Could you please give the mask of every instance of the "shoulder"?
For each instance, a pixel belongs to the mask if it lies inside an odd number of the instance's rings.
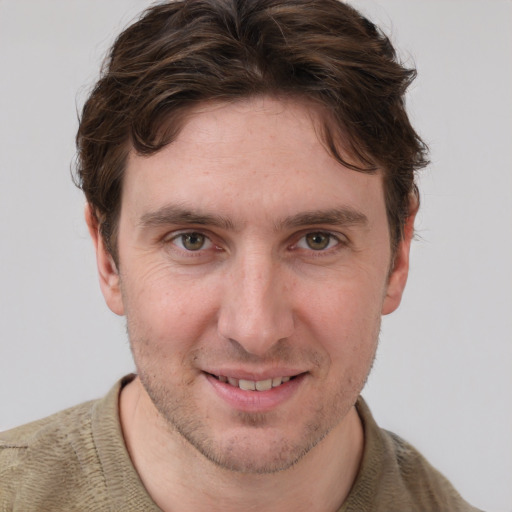
[[[89,401],[56,413],[52,415],[0,433],[0,453],[9,448],[21,448],[31,444],[35,441],[49,434],[53,436],[58,435],[58,432],[68,430],[75,420],[90,416],[90,410],[95,401]]]
[[[365,436],[365,446],[360,471],[343,511],[368,510],[376,511],[405,510],[412,512],[418,512],[448,510],[452,512],[477,512],[477,510],[466,502],[447,479],[426,460],[424,456],[410,444],[395,434],[378,427],[366,403],[361,398],[357,404],[357,409],[363,425]]]
[[[409,443],[396,434],[385,430],[380,430],[389,451],[388,466],[394,469],[392,473],[396,475],[396,488],[405,500],[409,500],[417,505],[418,510],[449,510],[455,512],[477,511],[477,509],[468,504],[460,495],[447,478],[431,465],[425,457]]]
[[[95,400],[81,404],[48,417],[13,429],[0,434],[0,510],[15,509],[36,510],[35,506],[31,508],[32,503],[49,510],[59,510],[58,502],[73,503],[64,494],[79,496],[82,489],[86,489],[91,478],[96,479],[101,478],[97,457],[95,452],[91,421]]]

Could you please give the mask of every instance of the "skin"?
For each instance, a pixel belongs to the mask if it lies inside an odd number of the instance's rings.
[[[317,137],[318,114],[313,107],[298,101],[260,97],[232,103],[208,104],[192,112],[176,140],[153,156],[130,155],[124,179],[118,237],[118,269],[104,246],[94,217],[88,208],[85,214],[96,248],[101,287],[109,308],[118,315],[125,315],[138,377],[122,391],[120,402],[121,420],[127,446],[136,468],[150,495],[163,510],[335,510],[343,503],[356,476],[364,444],[363,431],[354,405],[370,370],[377,346],[381,316],[397,309],[406,283],[414,214],[409,218],[403,239],[392,259],[381,174],[368,175],[344,168],[329,155]],[[243,391],[220,381],[211,375],[258,381],[281,376],[295,376],[290,382],[268,391]]]

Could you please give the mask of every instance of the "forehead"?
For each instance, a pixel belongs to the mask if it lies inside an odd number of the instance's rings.
[[[265,166],[272,168],[279,158],[295,154],[299,143],[303,149],[308,151],[315,150],[318,156],[330,158],[318,135],[321,131],[323,122],[319,106],[298,99],[276,98],[264,96],[256,96],[232,102],[207,102],[193,108],[183,118],[177,138],[168,147],[170,153],[194,164],[195,158],[207,158],[213,167],[219,159],[225,158],[226,167],[235,158],[244,158],[250,168],[262,170]],[[259,153],[259,149],[273,150]]]
[[[321,139],[322,118],[318,107],[298,100],[257,97],[237,102],[204,104],[191,111],[185,120],[176,139],[159,152],[148,157],[130,154],[126,171],[122,204],[129,202],[131,210],[139,212],[150,207],[165,206],[166,202],[217,210],[221,213],[237,215],[246,207],[251,205],[271,215],[293,215],[301,211],[342,206],[356,207],[363,204],[379,206],[383,205],[382,180],[381,174],[371,175],[347,169],[337,162],[326,149]]]

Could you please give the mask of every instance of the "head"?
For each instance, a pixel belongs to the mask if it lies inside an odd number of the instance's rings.
[[[164,4],[151,8],[116,40],[101,78],[85,105],[78,135],[79,177],[89,205],[88,223],[96,245],[101,286],[108,305],[116,314],[126,314],[132,351],[148,404],[200,453],[223,468],[261,473],[285,470],[306,456],[332,431],[340,433],[369,372],[376,349],[381,317],[397,308],[407,278],[409,246],[417,200],[413,171],[425,164],[424,146],[408,122],[402,95],[415,73],[400,66],[388,39],[350,7],[335,0],[192,0]]]
[[[78,157],[77,179],[98,222],[107,248],[117,263],[116,236],[127,156],[132,149],[142,155],[153,155],[175,139],[190,111],[202,103],[217,101],[231,102],[259,95],[301,99],[316,105],[320,114],[319,137],[333,157],[356,172],[383,172],[385,197],[392,249],[404,235],[403,229],[410,212],[417,209],[419,199],[414,180],[415,171],[426,165],[426,147],[412,127],[405,110],[404,93],[415,76],[415,70],[402,67],[388,38],[350,6],[337,0],[190,0],[163,3],[149,9],[119,36],[112,48],[100,78],[84,107],[77,136]]]

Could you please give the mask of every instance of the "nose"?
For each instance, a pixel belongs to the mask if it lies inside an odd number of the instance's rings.
[[[264,356],[280,341],[290,337],[294,329],[293,309],[290,290],[292,286],[286,271],[278,262],[273,261],[271,256],[262,255],[240,256],[232,265],[224,282],[223,291],[223,299],[218,318],[218,329],[221,337],[237,343],[248,353],[259,356]]]

